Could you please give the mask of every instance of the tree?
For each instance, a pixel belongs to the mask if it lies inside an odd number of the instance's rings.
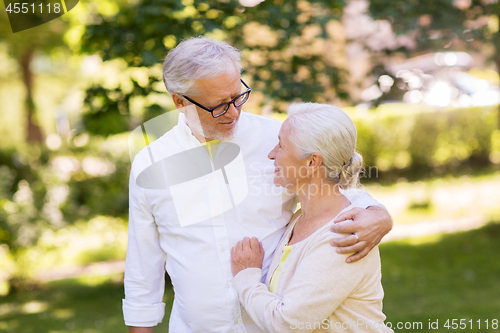
[[[376,19],[382,19],[391,21],[393,31],[397,34],[410,34],[417,42],[417,50],[430,50],[452,49],[460,50],[469,49],[480,50],[484,44],[491,45],[493,50],[491,58],[496,65],[497,70],[500,76],[500,41],[499,24],[500,0],[414,0],[402,1],[380,0],[370,0],[370,14]]]
[[[265,1],[253,7],[244,7],[236,1],[221,1],[209,0],[198,4],[190,0],[142,0],[130,5],[123,5],[117,14],[108,16],[100,15],[101,23],[87,26],[82,41],[82,52],[99,53],[104,60],[124,59],[129,67],[145,68],[159,64],[169,50],[174,47],[183,39],[199,35],[206,35],[225,40],[243,50],[245,72],[253,77],[254,90],[261,90],[276,108],[281,101],[292,101],[299,98],[303,100],[330,101],[334,98],[348,98],[343,83],[343,71],[336,66],[334,57],[328,52],[329,24],[341,17],[344,1],[339,0],[319,1]],[[83,120],[87,130],[95,134],[107,135],[119,131],[125,131],[127,126],[122,120],[128,116],[129,100],[134,96],[143,96],[160,91],[161,77],[150,75],[148,84],[142,84],[131,78],[133,88],[128,91],[119,87],[111,93],[97,85],[87,90],[86,111]],[[98,124],[103,118],[116,120],[115,124],[122,124],[114,129],[104,128]]]
[[[63,39],[63,35],[66,30],[67,25],[63,20],[57,19],[36,27],[15,33],[10,28],[6,13],[2,13],[0,19],[0,42],[6,43],[11,57],[17,60],[21,73],[21,78],[26,90],[25,100],[26,114],[26,135],[27,141],[31,143],[35,142],[39,143],[43,141],[43,134],[37,119],[36,118],[36,104],[33,98],[34,81],[35,77],[32,70],[32,61],[37,53],[48,53],[54,48],[65,45]]]

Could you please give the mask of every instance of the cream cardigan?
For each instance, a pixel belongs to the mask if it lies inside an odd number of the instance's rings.
[[[381,283],[381,265],[378,247],[373,248],[366,257],[354,263],[345,263],[346,255],[338,254],[329,243],[331,239],[343,236],[330,231],[331,221],[305,239],[293,245],[279,278],[276,294],[271,293],[268,288],[270,279],[280,260],[283,247],[289,240],[292,229],[300,215],[296,216],[289,225],[275,252],[264,285],[261,281],[262,275],[260,268],[249,268],[240,272],[233,278],[232,283],[239,295],[240,301],[257,326],[265,332],[385,332],[394,332],[382,324],[386,317],[382,312],[383,289]],[[353,208],[352,204],[343,211]]]

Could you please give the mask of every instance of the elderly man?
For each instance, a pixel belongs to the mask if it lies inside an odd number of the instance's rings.
[[[226,43],[199,37],[186,40],[170,51],[164,62],[163,73],[165,85],[180,113],[177,125],[138,154],[133,163],[130,180],[130,217],[123,308],[126,325],[130,326],[130,332],[151,332],[164,316],[164,274],[166,269],[171,278],[176,293],[170,319],[170,331],[176,333],[201,332],[260,332],[240,305],[237,294],[231,285],[230,248],[245,236],[254,236],[261,240],[266,253],[263,265],[263,275],[267,272],[273,253],[296,207],[296,197],[273,186],[274,167],[267,155],[277,143],[280,123],[264,117],[242,112],[242,106],[248,99],[251,90],[240,77],[240,52]],[[340,239],[333,244],[340,253],[357,253],[347,259],[354,261],[364,257],[391,228],[392,222],[385,209],[375,207],[378,203],[363,191],[345,194],[358,207],[369,207],[369,209],[355,209],[341,216],[338,220],[355,219],[352,223],[337,226],[335,232],[353,234]]]

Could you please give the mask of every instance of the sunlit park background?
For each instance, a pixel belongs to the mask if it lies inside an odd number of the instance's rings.
[[[226,41],[242,50],[243,77],[253,90],[244,110],[284,121],[288,104],[295,101],[313,101],[331,103],[345,108],[358,127],[359,149],[365,158],[366,171],[360,184],[387,207],[394,218],[394,227],[381,246],[385,313],[392,324],[407,323],[395,331],[430,331],[429,322],[439,321],[439,332],[453,328],[473,332],[499,332],[500,308],[500,140],[499,101],[500,42],[499,25],[500,4],[498,0],[334,0],[326,1],[267,0],[262,2],[250,0],[199,1],[187,0],[81,0],[73,10],[47,24],[12,34],[4,5],[0,5],[0,332],[126,332],[121,313],[124,262],[127,240],[129,153],[127,143],[128,133],[142,123],[174,108],[161,79],[161,59],[184,38],[199,35]],[[158,330],[166,332],[173,291],[166,287],[167,315]]]

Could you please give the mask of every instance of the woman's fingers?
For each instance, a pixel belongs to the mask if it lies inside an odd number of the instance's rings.
[[[256,237],[252,237],[250,240],[249,245],[250,243],[250,249],[253,251],[257,251],[258,253],[259,249],[259,242],[257,238]]]
[[[258,256],[263,258],[265,253],[264,249],[261,242],[259,242],[258,238],[254,237],[250,238],[246,237],[238,242],[231,250],[231,256],[234,258],[238,257],[239,258],[245,258]]]

